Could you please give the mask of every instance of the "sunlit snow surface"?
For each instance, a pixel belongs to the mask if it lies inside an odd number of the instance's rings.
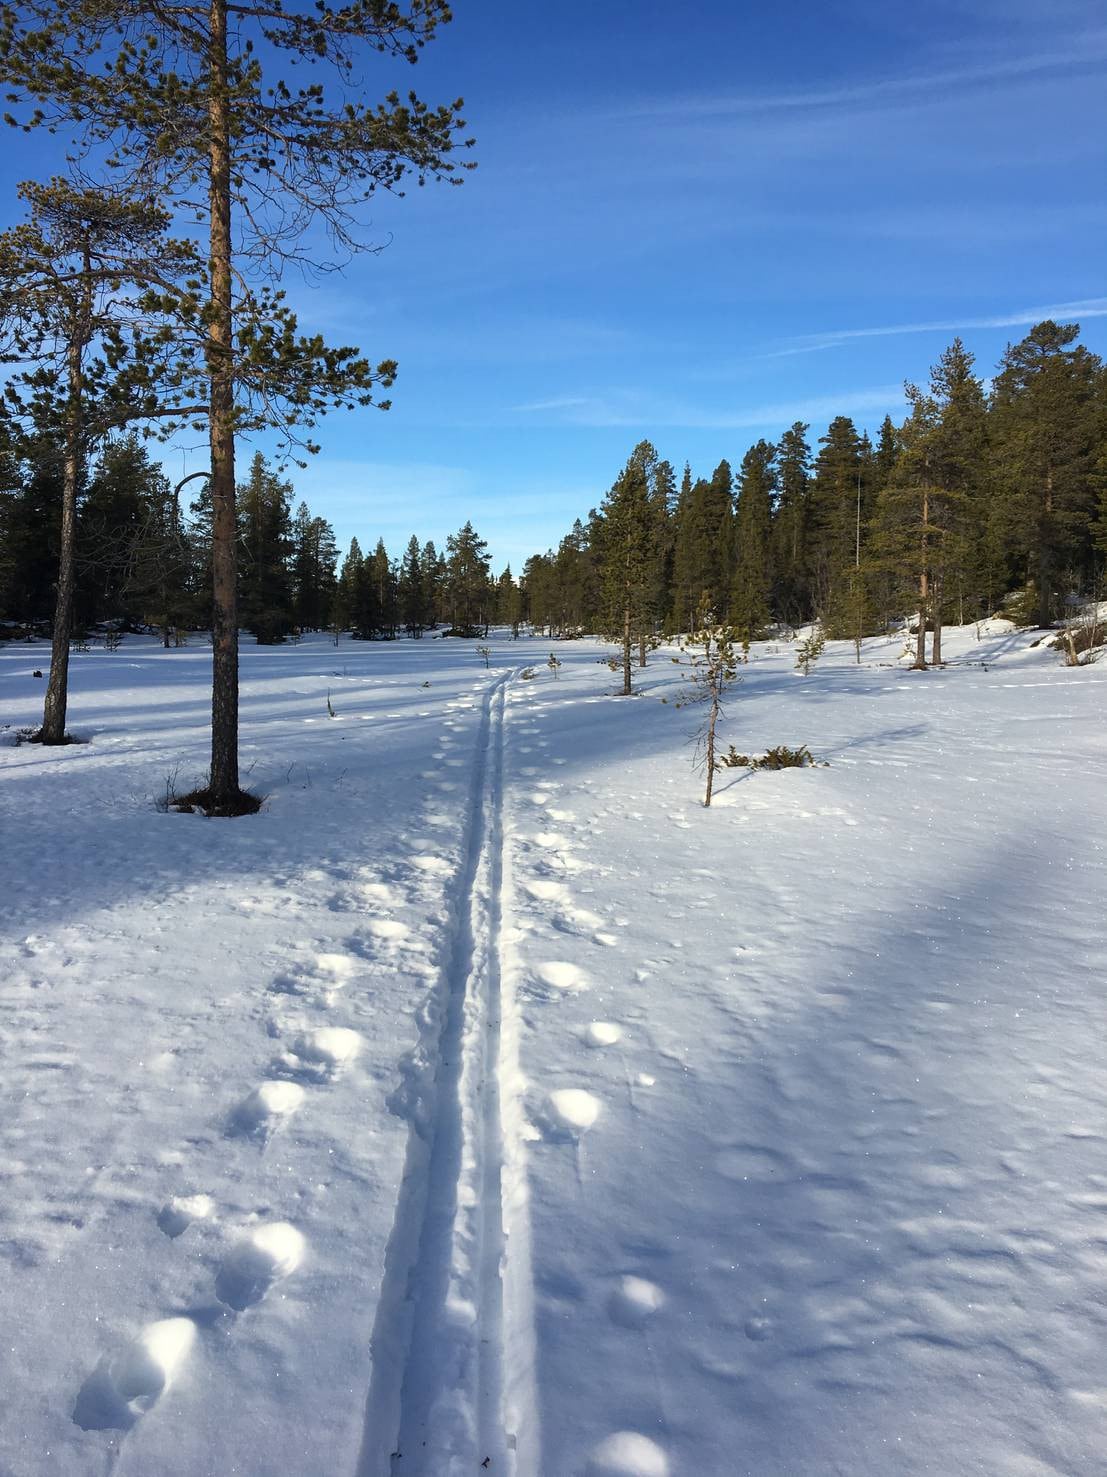
[[[681,672],[659,651],[624,701],[594,642],[559,643],[560,678],[546,670],[550,641],[493,638],[491,668],[463,641],[243,647],[243,772],[269,799],[258,817],[226,821],[158,812],[167,785],[190,789],[204,772],[210,653],[202,641],[168,653],[144,637],[73,657],[71,727],[92,742],[57,751],[1,746],[0,1472],[6,1477],[436,1476],[516,1469],[516,1477],[1099,1474],[1107,1447],[1107,1189],[1106,664],[1078,670],[1001,624],[947,633],[944,672],[906,672],[897,641],[833,647],[805,680],[786,642],[758,644],[729,702],[721,737],[744,752],[804,743],[830,767],[773,774],[723,771],[709,812],[690,764],[695,709],[674,707]],[[0,648],[0,740],[41,716],[43,646]]]

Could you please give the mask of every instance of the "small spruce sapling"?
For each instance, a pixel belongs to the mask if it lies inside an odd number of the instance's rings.
[[[477,655],[483,658],[486,669],[488,669],[490,665],[491,647],[486,645],[478,645],[475,649]]]
[[[555,681],[559,676],[559,671],[562,665],[561,660],[557,658],[555,654],[551,652],[547,664],[553,674]]]
[[[717,623],[706,593],[701,600],[695,624],[695,632],[681,648],[686,654],[690,673],[688,686],[677,705],[681,707],[693,703],[706,705],[706,714],[695,732],[694,765],[697,769],[702,765],[706,772],[705,809],[711,806],[714,776],[717,768],[715,749],[717,725],[727,690],[741,679],[738,674],[740,661],[738,633],[731,626]]]
[[[809,675],[810,669],[823,653],[825,646],[826,638],[821,624],[815,624],[809,634],[799,645],[796,652],[796,670],[801,671],[804,676]]]

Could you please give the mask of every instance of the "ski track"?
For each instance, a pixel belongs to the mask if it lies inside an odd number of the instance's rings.
[[[411,1130],[403,1184],[389,1244],[372,1346],[372,1370],[357,1477],[443,1477],[480,1470],[526,1474],[534,1469],[533,1345],[524,1163],[519,1128],[521,1114],[514,981],[503,977],[502,942],[508,880],[504,846],[503,785],[506,697],[512,671],[492,682],[485,693],[471,785],[467,846],[455,893],[454,935],[435,1004],[424,1020],[423,1038],[407,1066],[414,1094],[408,1101]]]

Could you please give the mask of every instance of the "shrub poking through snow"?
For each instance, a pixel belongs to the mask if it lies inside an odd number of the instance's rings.
[[[521,680],[531,680],[537,677],[536,669],[532,667],[526,667],[520,674]]]
[[[558,678],[560,669],[562,665],[561,660],[557,658],[555,654],[551,652],[548,660],[547,665],[552,672],[555,680]]]
[[[779,745],[760,756],[738,754],[732,744],[728,752],[719,758],[716,768],[745,768],[751,770],[778,770],[794,767],[827,767],[827,761],[817,761],[806,746],[791,748],[785,745]]]
[[[483,659],[487,670],[490,665],[491,647],[486,645],[478,645],[475,649],[477,655]]]

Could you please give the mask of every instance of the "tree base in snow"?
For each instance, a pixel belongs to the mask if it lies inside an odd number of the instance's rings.
[[[181,813],[193,813],[198,811],[209,817],[234,817],[256,814],[262,807],[264,797],[244,791],[238,791],[229,796],[214,797],[210,789],[199,789],[183,795],[171,797],[166,808]]]
[[[31,743],[40,744],[46,747],[59,747],[89,742],[87,738],[81,738],[67,731],[61,738],[49,738],[43,735],[43,731],[39,729],[25,733],[19,741]]]

